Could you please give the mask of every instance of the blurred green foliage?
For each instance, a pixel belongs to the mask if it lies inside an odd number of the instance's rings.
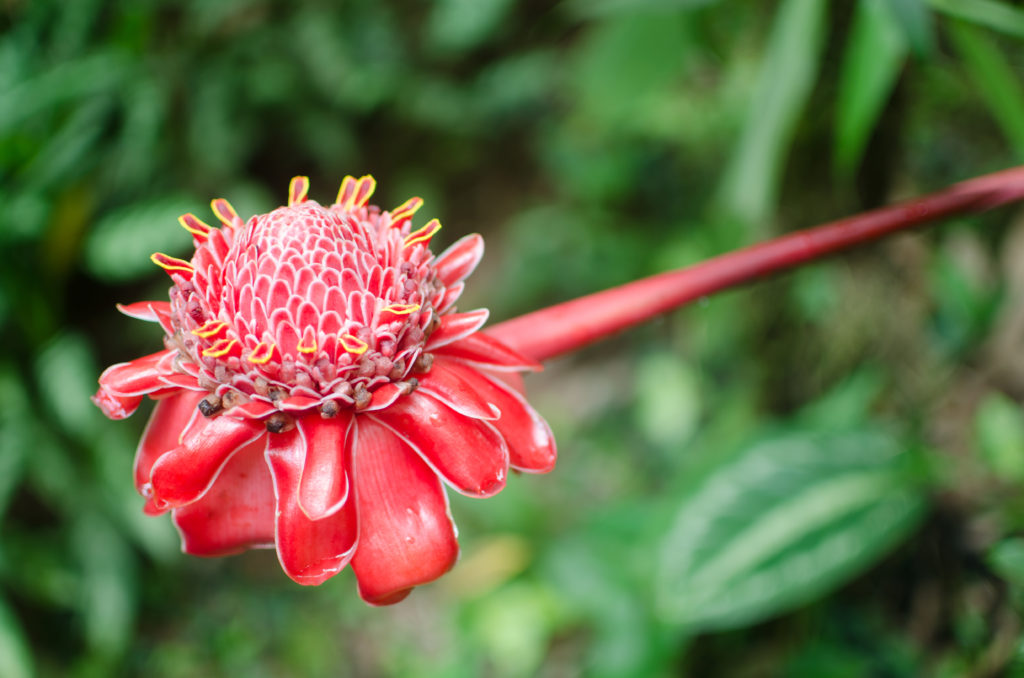
[[[149,252],[186,253],[189,241],[175,217],[224,196],[246,215],[278,205],[293,174],[311,174],[314,198],[329,199],[344,174],[374,173],[385,209],[419,193],[445,224],[444,238],[482,231],[490,248],[465,297],[465,306],[488,305],[499,318],[693,261],[778,233],[834,218],[1024,160],[1024,6],[1008,0],[787,0],[732,4],[713,0],[455,0],[378,2],[10,0],[0,10],[0,598],[0,676],[649,676],[1024,676],[1024,498],[1024,359],[1024,219],[1012,208],[902,237],[692,307],[556,363],[527,385],[560,440],[560,466],[549,476],[516,477],[499,497],[483,502],[452,496],[464,557],[452,573],[393,609],[366,609],[348,572],[317,590],[304,590],[287,580],[268,551],[213,562],[180,556],[170,522],[142,516],[131,482],[132,453],[146,416],[110,423],[87,401],[102,366],[156,350],[157,331],[117,315],[113,303],[163,296],[167,281],[148,261]]]

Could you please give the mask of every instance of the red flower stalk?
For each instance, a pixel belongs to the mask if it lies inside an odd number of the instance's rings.
[[[542,309],[489,327],[486,333],[538,362],[570,352],[707,295],[903,230],[957,214],[984,211],[1024,198],[1024,170],[1023,166],[982,176],[956,184],[938,193],[797,232],[706,260],[689,267],[656,275]]]
[[[375,185],[371,177],[346,178],[335,203],[327,208],[306,199],[308,179],[297,176],[290,188],[289,205],[243,223],[225,200],[211,203],[222,226],[214,228],[187,213],[179,221],[193,235],[196,251],[190,262],[155,253],[153,260],[171,275],[170,302],[142,302],[120,307],[129,316],[159,322],[166,334],[164,351],[106,369],[94,400],[111,419],[129,417],[146,394],[158,401],[136,455],[135,480],[149,514],[171,511],[187,553],[216,556],[261,546],[275,546],[284,571],[299,584],[319,584],[351,563],[363,598],[374,605],[398,602],[415,586],[442,576],[454,563],[458,549],[442,481],[469,496],[489,497],[504,488],[508,468],[539,473],[552,469],[557,451],[547,423],[523,400],[520,372],[695,299],[903,229],[962,212],[979,211],[1024,198],[1024,166],[961,183],[941,193],[800,232],[509,320],[480,333],[487,310],[456,313],[453,305],[483,253],[482,238],[468,235],[434,259],[427,245],[440,226],[436,219],[413,232],[410,220],[422,202],[416,197],[388,213],[366,204]]]
[[[145,395],[158,400],[135,457],[135,480],[150,515],[171,511],[186,553],[216,557],[254,547],[275,547],[284,571],[299,584],[320,584],[351,563],[363,598],[374,605],[398,602],[416,585],[436,579],[453,565],[459,550],[442,480],[464,494],[487,498],[504,488],[508,468],[541,474],[555,465],[556,447],[547,424],[524,400],[519,372],[540,366],[478,330],[487,319],[487,310],[457,313],[454,305],[484,249],[480,235],[464,237],[435,259],[428,244],[441,225],[436,219],[413,231],[410,220],[423,202],[415,197],[389,213],[367,204],[376,184],[372,178],[346,178],[334,204],[326,207],[307,199],[308,178],[292,180],[288,206],[243,222],[224,199],[211,205],[222,226],[216,228],[187,213],[179,221],[193,236],[196,250],[190,262],[155,253],[152,260],[171,276],[170,301],[141,302],[120,307],[127,315],[160,323],[166,334],[164,350],[105,370],[94,401],[114,420],[130,416]]]

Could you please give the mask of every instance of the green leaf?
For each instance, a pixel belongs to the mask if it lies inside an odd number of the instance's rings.
[[[113,282],[121,282],[151,275],[159,270],[150,259],[151,253],[160,252],[171,255],[180,255],[188,251],[190,239],[186,231],[178,225],[177,218],[184,213],[194,210],[203,203],[183,197],[169,197],[134,204],[112,212],[102,219],[89,234],[84,245],[84,263],[89,272],[102,279]]]
[[[637,120],[645,118],[647,112],[673,88],[673,83],[680,81],[689,45],[686,36],[687,17],[639,14],[601,21],[589,31],[583,45],[577,50],[571,77],[578,102],[576,106],[580,113],[618,131],[624,123],[635,129]]]
[[[993,0],[927,0],[936,11],[1020,38],[1024,38],[1024,10]]]
[[[871,409],[885,388],[885,380],[881,373],[868,364],[853,372],[845,379],[802,409],[799,416],[799,421],[816,430],[842,429],[856,427],[859,423],[869,419]]]
[[[926,5],[926,0],[885,0],[897,22],[906,36],[908,42],[917,56],[927,58],[933,53],[935,40],[931,12]]]
[[[640,361],[636,374],[636,420],[646,435],[656,443],[667,446],[679,446],[686,442],[696,430],[701,412],[701,400],[697,376],[691,368],[675,354],[659,352],[646,355]]]
[[[84,620],[86,636],[91,646],[102,653],[116,654],[126,647],[134,624],[136,576],[133,555],[122,538],[107,521],[95,513],[80,516],[73,524],[73,547],[82,567],[83,577],[79,593],[78,608]]]
[[[64,124],[54,130],[52,136],[39,150],[36,156],[24,169],[26,185],[33,187],[51,186],[76,178],[92,167],[98,155],[97,148],[104,130],[104,123],[113,108],[109,99],[98,97],[81,101]]]
[[[502,23],[513,4],[510,0],[440,0],[434,3],[427,24],[427,35],[432,46],[436,49],[448,52],[462,52],[478,46],[494,33]]]
[[[35,674],[31,652],[19,622],[12,612],[0,597],[0,676],[7,678],[29,678]]]
[[[1024,538],[1015,537],[1006,539],[998,543],[989,551],[987,559],[990,566],[999,576],[1018,587],[1024,587]]]
[[[817,75],[820,54],[826,32],[828,3],[818,0],[785,0],[777,12],[749,112],[737,146],[724,173],[719,189],[719,199],[727,211],[751,223],[760,223],[774,211],[785,156],[794,136],[799,119],[807,103]]]
[[[127,60],[114,51],[98,53],[70,61],[47,70],[41,74],[0,90],[0,134],[6,134],[16,129],[18,125],[35,116],[49,111],[59,105],[69,102],[81,103],[86,97],[114,89],[128,79],[130,68]]]
[[[924,507],[922,496],[908,474],[896,440],[881,432],[820,433],[800,431],[756,443],[715,471],[682,500],[673,526],[665,538],[655,583],[659,609],[664,618],[691,631],[740,627],[805,603],[837,587],[875,561],[913,528]]]
[[[103,417],[89,399],[96,389],[100,371],[96,364],[88,343],[80,335],[68,333],[55,338],[42,351],[36,358],[36,378],[46,411],[71,436],[88,441],[96,434],[98,428],[103,422]]]
[[[654,12],[667,12],[684,11],[698,9],[718,2],[718,0],[569,0],[565,4],[566,8],[572,15],[584,18],[590,18],[627,13]]]
[[[857,6],[850,35],[846,45],[840,73],[835,134],[835,162],[839,171],[848,174],[853,173],[859,164],[868,141],[895,84],[905,61],[908,50],[907,40],[886,0],[861,0]]]
[[[975,421],[976,440],[980,451],[985,461],[992,470],[1004,479],[1015,481],[1024,481],[1024,411],[1018,404],[1002,394],[993,393],[982,402],[977,411]]]
[[[524,581],[511,584],[481,599],[471,610],[471,623],[467,625],[466,633],[492,657],[495,666],[501,666],[504,676],[534,676],[543,664],[552,633],[559,617],[558,603],[549,591],[531,582]]]
[[[28,398],[23,385],[13,372],[5,368],[0,373],[0,430],[3,440],[3,450],[0,454],[0,518],[4,514],[13,492],[20,482],[24,473],[26,457],[33,446],[31,411],[28,405]]]
[[[971,82],[979,91],[990,111],[1019,158],[1024,158],[1024,89],[1021,85],[1021,77],[990,37],[978,29],[961,22],[953,21],[948,27],[950,37],[963,60],[963,64]]]

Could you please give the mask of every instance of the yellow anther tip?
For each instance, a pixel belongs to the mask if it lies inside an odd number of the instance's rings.
[[[291,206],[302,203],[306,200],[310,184],[308,176],[296,176],[291,179],[289,186],[289,194],[288,205]]]
[[[345,334],[340,338],[340,342],[345,351],[354,355],[361,355],[368,350],[368,344],[356,337],[350,334]]]
[[[409,247],[416,244],[428,242],[442,227],[438,219],[435,218],[418,230],[409,234],[404,241],[404,246]]]
[[[151,255],[150,259],[153,263],[167,271],[168,273],[177,272],[191,275],[195,272],[190,262],[158,252]]]
[[[237,342],[237,339],[221,339],[213,345],[206,349],[202,353],[203,356],[217,358],[228,354]]]

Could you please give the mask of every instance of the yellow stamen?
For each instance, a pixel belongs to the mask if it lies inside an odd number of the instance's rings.
[[[407,235],[403,243],[404,247],[410,247],[419,243],[428,243],[431,238],[441,229],[441,224],[437,219],[433,219],[420,229]]]
[[[178,218],[180,225],[186,230],[200,240],[205,240],[209,235],[213,228],[201,220],[191,213],[186,213]]]
[[[339,338],[339,342],[346,352],[359,356],[368,350],[368,344],[356,337],[350,334],[344,334]]]
[[[269,344],[261,342],[253,349],[247,360],[252,363],[262,365],[270,361],[273,355],[275,345],[273,343]]]
[[[335,204],[345,209],[351,209],[351,201],[356,192],[358,184],[357,180],[351,176],[345,176],[342,182],[336,199]]]
[[[236,339],[229,339],[225,338],[219,340],[210,347],[201,352],[203,356],[208,357],[218,358],[223,356],[230,352],[234,346],[238,343]]]
[[[419,304],[392,304],[383,308],[381,312],[382,314],[387,313],[397,316],[406,316],[420,309],[421,308]]]
[[[297,350],[302,353],[310,354],[316,352],[318,347],[315,338],[311,338],[307,344],[306,340],[304,336],[297,346]]]
[[[211,200],[211,209],[224,226],[232,226],[237,222],[241,222],[235,210],[228,201],[222,198]]]
[[[308,193],[309,185],[309,178],[306,176],[297,176],[292,178],[289,187],[289,193],[288,206],[292,206],[305,201]]]
[[[420,197],[413,197],[390,212],[392,227],[402,220],[410,217],[416,213],[422,206],[424,202]]]
[[[353,198],[353,207],[361,207],[366,205],[376,188],[377,182],[371,175],[364,175],[359,180]]]
[[[157,252],[150,257],[153,262],[165,270],[169,273],[182,273],[190,276],[194,274],[194,270],[192,266],[189,262]]]
[[[228,323],[221,320],[210,320],[200,327],[191,330],[191,333],[202,338],[209,338],[218,334],[228,327]]]

